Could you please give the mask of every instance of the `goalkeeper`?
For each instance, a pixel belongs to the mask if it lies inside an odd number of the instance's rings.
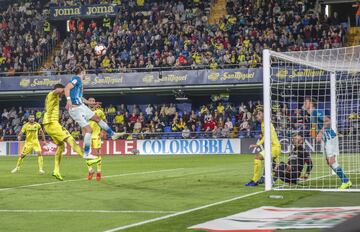
[[[347,177],[337,161],[337,157],[339,154],[339,144],[338,137],[334,130],[331,127],[331,121],[329,117],[325,115],[324,110],[316,109],[316,101],[310,97],[306,97],[304,101],[304,109],[309,113],[310,117],[310,122],[316,125],[316,130],[317,134],[316,139],[318,142],[322,142],[324,145],[324,154],[326,158],[327,163],[337,175],[341,179],[342,183],[339,189],[344,189],[351,188],[352,184],[348,177]]]
[[[297,183],[306,163],[307,167],[305,176],[309,176],[311,171],[313,167],[311,158],[309,152],[304,149],[304,140],[300,134],[296,133],[292,138],[293,149],[288,159],[287,164],[283,162],[276,166],[274,170],[275,174],[275,177],[280,179],[284,182],[291,184],[295,184]]]
[[[262,160],[264,160],[264,156],[265,154],[264,150],[255,155],[256,156],[254,162],[254,170],[252,179],[244,186],[257,186],[260,178],[262,174]],[[272,123],[271,122],[270,128],[271,126],[271,145],[273,162],[278,164],[281,151],[281,145],[277,135],[274,127]],[[256,111],[254,115],[256,119],[260,124],[261,122],[261,131],[263,135],[265,135],[264,130],[264,115],[262,111]],[[262,136],[261,140],[256,143],[258,144],[254,144],[250,145],[250,149],[261,147],[264,143],[265,136]]]

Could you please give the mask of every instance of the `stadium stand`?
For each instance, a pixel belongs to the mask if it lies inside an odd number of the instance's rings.
[[[253,137],[259,135],[260,126],[255,120],[252,113],[263,106],[260,101],[250,101],[237,106],[232,103],[211,103],[197,107],[193,107],[190,103],[151,105],[133,105],[125,106],[124,104],[115,106],[109,105],[103,108],[107,118],[107,120],[115,131],[134,133],[134,136],[142,136],[147,138],[153,136],[158,136],[166,138],[170,136],[183,137],[183,132],[188,133],[188,137],[211,137],[215,138],[220,137]],[[34,114],[37,121],[41,123],[43,115],[43,108],[17,108],[13,107],[10,109],[3,109],[0,123],[2,140],[11,140],[16,139],[16,135],[30,114]],[[61,124],[66,128],[77,138],[81,138],[80,128],[70,117],[66,110],[62,110],[60,120]]]
[[[161,67],[165,69],[194,68],[254,67],[258,67],[261,63],[261,56],[263,48],[270,48],[277,51],[290,51],[309,50],[339,47],[343,45],[347,27],[339,21],[336,15],[329,18],[322,16],[315,7],[315,1],[252,1],[248,0],[236,1],[227,1],[227,9],[228,15],[222,18],[218,24],[208,24],[209,3],[199,3],[195,6],[192,0],[187,0],[182,2],[168,1],[170,2],[154,1],[140,7],[131,1],[122,5],[122,13],[114,19],[105,17],[102,21],[93,21],[86,23],[81,19],[74,19],[73,28],[64,40],[63,47],[54,57],[52,69],[59,71],[70,71],[76,64],[83,64],[87,69],[106,72],[134,70],[138,71]],[[107,54],[101,57],[96,56],[93,49],[98,44],[103,44],[108,47]]]
[[[58,36],[56,30],[52,31],[47,30],[48,28],[44,29],[45,16],[43,16],[40,2],[37,3],[31,2],[25,3],[14,3],[9,5],[7,9],[0,13],[1,14],[0,29],[0,72],[2,76],[22,75],[26,75],[30,72],[38,70],[41,65],[43,60],[48,56],[51,49],[55,46]]]

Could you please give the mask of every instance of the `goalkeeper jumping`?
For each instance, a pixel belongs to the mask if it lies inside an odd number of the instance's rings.
[[[310,97],[306,97],[304,101],[304,109],[309,113],[310,117],[310,123],[316,125],[316,129],[317,133],[316,140],[324,143],[324,154],[326,158],[327,163],[337,175],[341,179],[342,183],[339,189],[344,189],[351,188],[352,184],[348,177],[347,177],[337,161],[337,157],[339,154],[339,144],[338,137],[335,132],[331,127],[331,121],[329,117],[325,115],[324,110],[316,109],[316,101]]]
[[[249,182],[244,186],[257,186],[262,174],[262,160],[264,160],[265,151],[262,151],[257,154],[256,155],[254,162],[254,171],[253,176],[250,182]],[[272,123],[271,122],[270,128],[271,126],[271,151],[274,164],[279,162],[279,157],[281,153],[281,145],[274,127]],[[254,115],[256,119],[260,124],[261,122],[261,128],[262,134],[265,135],[264,131],[264,115],[262,111],[256,111]],[[257,148],[264,144],[264,142],[265,136],[262,136],[261,140],[256,144],[254,144],[250,145],[250,149]]]

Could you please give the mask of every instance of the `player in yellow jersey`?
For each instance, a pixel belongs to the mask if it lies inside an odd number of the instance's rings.
[[[101,128],[98,124],[97,122],[90,120],[89,122],[89,126],[90,126],[92,131],[92,135],[91,142],[92,152],[95,156],[100,154],[101,144]],[[88,100],[91,106],[92,106],[91,109],[99,118],[105,122],[106,122],[106,118],[105,114],[95,100],[95,98],[89,98]],[[96,180],[99,181],[101,180],[101,162],[97,163],[97,167]],[[92,166],[88,166],[88,180],[92,180],[94,173]]]
[[[264,150],[255,155],[256,156],[254,162],[254,171],[253,176],[250,182],[245,185],[246,186],[255,186],[257,185],[262,173],[262,160],[264,160],[264,156],[265,154]],[[270,128],[271,126],[271,150],[273,161],[273,163],[278,163],[281,152],[281,145],[274,127],[272,123],[271,122]],[[264,126],[265,128],[264,121],[264,115],[262,111],[258,111],[256,112],[255,113],[255,117],[257,121],[261,123],[262,138],[257,142],[259,143],[250,145],[250,149],[257,148],[264,144],[265,137]]]
[[[53,174],[54,177],[59,180],[63,180],[63,179],[60,173],[60,164],[63,153],[65,149],[65,142],[69,144],[75,152],[77,152],[83,158],[83,150],[80,146],[76,144],[75,140],[65,128],[60,125],[59,120],[59,104],[61,99],[64,94],[64,86],[61,84],[56,84],[51,92],[47,95],[45,103],[45,112],[43,121],[43,125],[46,132],[51,137],[54,142],[58,147],[55,154],[55,164]],[[88,160],[86,161],[87,165],[92,165],[101,162],[101,157],[97,157],[94,159]]]
[[[26,155],[30,155],[34,150],[37,153],[38,157],[39,172],[40,174],[44,174],[45,173],[43,169],[43,159],[41,151],[41,148],[38,137],[38,133],[40,132],[42,136],[44,143],[45,141],[45,135],[39,123],[35,122],[35,117],[34,115],[30,115],[28,119],[28,122],[24,124],[18,136],[18,140],[21,141],[24,133],[26,134],[25,143],[23,149],[21,153],[19,156],[16,166],[11,172],[11,173],[15,173],[20,170],[20,167]]]

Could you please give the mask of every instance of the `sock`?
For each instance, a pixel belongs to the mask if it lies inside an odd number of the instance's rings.
[[[343,183],[347,183],[349,180],[347,176],[345,174],[340,166],[336,163],[331,166],[331,167],[333,170],[341,180]]]
[[[93,172],[93,170],[92,166],[88,165],[88,170],[89,174],[91,172]]]
[[[101,162],[100,162],[98,163],[97,164],[97,173],[101,173]]]
[[[73,137],[68,137],[66,140],[67,143],[71,146],[74,151],[82,157],[83,157],[84,153],[82,148],[77,144]]]
[[[20,168],[21,164],[22,164],[23,160],[25,157],[25,155],[21,155],[18,159],[17,161],[16,168]]]
[[[109,134],[107,135],[111,137],[114,133],[114,131],[109,127],[107,123],[106,123],[102,120],[101,119],[98,123],[99,126]]]
[[[261,162],[263,161],[256,159],[254,161],[254,171],[252,181],[256,182],[260,179],[261,175],[261,165],[262,163]]]
[[[42,155],[38,155],[38,162],[39,170],[43,170],[43,163],[44,165],[43,160],[43,156]]]
[[[59,173],[60,171],[60,165],[63,151],[65,150],[65,145],[62,143],[60,146],[59,144],[55,154],[55,158],[54,171],[52,172],[56,173]]]
[[[91,143],[91,133],[85,133],[84,138],[84,154],[85,156],[89,155]]]

